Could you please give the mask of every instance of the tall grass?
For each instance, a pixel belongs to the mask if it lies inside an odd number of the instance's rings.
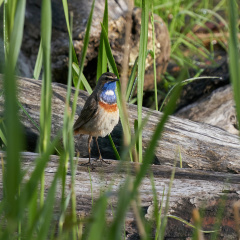
[[[72,16],[68,13],[67,1],[63,0],[63,4],[69,36],[69,59],[68,86],[64,113],[63,128],[55,139],[51,140],[51,47],[51,1],[42,0],[41,27],[41,41],[33,78],[38,79],[43,64],[42,95],[41,99],[39,155],[36,160],[33,171],[28,180],[23,180],[24,174],[21,169],[20,155],[22,139],[20,124],[18,117],[17,88],[14,74],[23,34],[25,8],[26,0],[12,1],[5,0],[4,5],[4,37],[5,55],[4,78],[5,106],[4,116],[6,124],[6,138],[3,130],[0,134],[7,146],[7,159],[4,168],[3,195],[2,204],[0,204],[0,239],[7,239],[100,239],[123,239],[122,233],[127,212],[130,207],[134,208],[134,212],[142,239],[150,239],[150,226],[145,221],[140,208],[138,191],[142,181],[145,177],[154,156],[154,152],[158,142],[162,135],[164,126],[168,119],[169,115],[173,113],[183,85],[192,80],[180,81],[174,86],[168,96],[168,100],[163,112],[163,115],[157,126],[144,154],[142,150],[142,136],[143,128],[149,116],[143,120],[142,115],[143,90],[146,56],[149,52],[147,48],[149,12],[149,2],[141,0],[142,12],[139,55],[135,62],[132,72],[128,80],[127,89],[117,86],[118,103],[120,110],[121,121],[126,125],[124,132],[128,137],[127,144],[121,154],[122,159],[132,159],[131,150],[137,143],[139,156],[138,161],[142,163],[134,177],[127,175],[117,194],[118,203],[111,222],[107,221],[106,216],[110,192],[102,192],[98,200],[93,203],[92,215],[89,221],[78,218],[76,206],[75,177],[77,169],[74,154],[74,145],[72,128],[75,114],[79,89],[84,88],[91,94],[92,90],[83,74],[84,63],[88,45],[95,1],[93,1],[86,29],[80,64],[78,65],[72,39]],[[232,1],[229,7],[230,25],[230,66],[235,98],[239,103],[239,59],[236,22],[236,2]],[[97,78],[108,68],[119,77],[118,72],[108,39],[108,4],[106,0],[101,33],[98,59]],[[130,127],[122,106],[125,100],[131,99],[135,79],[137,79],[138,118],[135,128],[135,136],[130,138]],[[164,235],[168,217],[179,219],[175,216],[167,216],[171,185],[174,180],[174,170],[171,179],[165,209],[158,209],[156,191],[154,195],[157,231],[155,239],[164,239]],[[63,140],[63,149],[60,153],[59,164],[47,191],[45,187],[44,171],[51,155],[61,136]],[[172,36],[175,29],[179,28],[179,22],[183,21],[183,15],[176,13],[180,8],[180,1],[174,1],[173,10],[177,17],[170,29]],[[70,97],[72,81],[76,88],[72,108],[70,106]],[[66,191],[67,176],[69,163],[71,174],[70,178],[71,186],[69,192]],[[56,203],[56,189],[60,186],[62,191],[61,203]],[[155,12],[171,3],[163,2],[161,6],[154,4]],[[55,206],[59,207],[59,214],[52,213]],[[41,183],[40,201],[38,201],[38,188]],[[191,7],[193,3],[187,0],[187,8]],[[238,118],[240,115],[240,110],[237,102]],[[209,7],[208,2],[204,1],[204,7]],[[85,227],[83,233],[81,228],[84,221]],[[151,24],[154,25],[153,14]],[[154,193],[154,185],[152,179],[152,187]],[[70,208],[70,218],[67,212]],[[185,37],[181,36],[183,43]],[[0,6],[4,2],[0,0]],[[63,227],[68,224],[68,228]]]
[[[240,118],[240,61],[239,46],[239,42],[238,38],[239,30],[238,25],[239,27],[238,6],[237,1],[233,0],[229,1],[228,9],[229,23],[229,31],[230,35],[229,42],[229,66],[231,77],[231,81],[233,86],[234,94],[234,99],[236,104],[236,108],[238,121],[239,124]]]
[[[5,94],[4,115],[6,122],[7,159],[4,172],[3,187],[3,197],[4,195],[3,206],[6,221],[11,223],[6,226],[5,230],[2,229],[4,225],[1,225],[2,232],[5,239],[10,239],[13,232],[18,228],[18,231],[21,232],[21,225],[19,217],[20,203],[16,200],[19,198],[21,177],[20,151],[22,148],[22,133],[18,116],[17,93],[16,79],[14,74],[22,40],[23,32],[25,8],[26,2],[25,0],[20,1],[4,2],[4,23],[6,24],[4,30],[5,63],[4,80],[4,90]]]
[[[40,120],[40,137],[39,148],[40,154],[46,151],[47,147],[50,143],[51,129],[51,99],[52,95],[51,78],[51,37],[52,25],[51,2],[44,0],[42,1],[41,24],[42,47],[43,55],[43,75],[42,88],[41,97]],[[44,174],[43,172],[41,183],[41,189],[40,204],[43,205],[44,199],[44,183],[45,181]]]
[[[147,49],[148,31],[149,10],[149,2],[144,0],[142,2],[142,7],[141,28],[139,49],[138,68],[138,77],[137,96],[138,116],[138,126],[140,126],[142,122],[142,113],[143,93],[144,80],[145,68],[145,61],[147,53]],[[142,160],[142,136],[140,133],[138,141],[138,147],[139,161],[141,164]]]

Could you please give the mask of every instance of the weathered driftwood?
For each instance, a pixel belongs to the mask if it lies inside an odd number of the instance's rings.
[[[202,122],[217,126],[224,129],[233,134],[239,135],[236,113],[235,107],[235,103],[233,99],[233,94],[232,89],[230,85],[225,86],[220,88],[214,91],[211,95],[185,107],[178,111],[175,115],[176,116],[198,122]]]
[[[198,123],[176,117],[170,117],[168,122],[165,126],[163,135],[157,146],[155,154],[155,163],[163,165],[173,165],[177,152],[181,152],[183,167],[207,170],[239,173],[240,169],[240,149],[239,138],[219,128],[206,124]],[[41,85],[41,81],[19,78],[18,84],[19,86],[19,100],[34,121],[39,124],[39,114]],[[52,137],[62,128],[64,107],[66,92],[66,85],[53,83],[52,116]],[[148,122],[143,130],[143,152],[146,149],[156,126],[162,115],[161,113],[144,108],[143,111],[143,118],[149,113],[151,114]],[[38,131],[31,121],[21,109],[20,111],[21,120],[25,128],[31,146],[33,148],[32,143],[37,141]],[[100,146],[104,159],[114,159],[115,157],[107,136],[99,139]],[[80,139],[76,136],[76,151],[79,151],[81,156],[87,157],[87,135]],[[120,148],[122,131],[120,122],[111,134],[118,149]],[[82,91],[79,94],[77,112],[75,118],[80,113],[88,94]],[[135,105],[128,105],[129,111],[130,123],[133,130],[133,121],[137,118],[137,109]],[[1,113],[3,110],[3,95],[0,99],[1,109]],[[93,155],[97,156],[97,151],[94,144],[93,149]],[[72,98],[75,90],[72,87]]]
[[[219,211],[219,207],[221,200],[225,199],[224,208],[220,230],[220,239],[236,239],[235,226],[234,222],[232,205],[239,199],[240,189],[240,176],[236,174],[210,172],[191,169],[186,169],[176,168],[175,177],[171,191],[169,214],[180,217],[192,224],[192,209],[197,208],[204,210],[204,216],[202,225],[204,230],[213,230],[217,215]],[[91,181],[89,175],[88,168],[80,164],[87,163],[87,159],[79,159],[76,174],[76,179],[75,186],[77,202],[77,213],[82,216],[89,216],[92,206],[92,197],[94,203],[103,191],[108,191],[109,201],[107,216],[111,222],[112,216],[112,210],[116,209],[118,198],[117,196],[119,187],[122,185],[127,176],[127,168],[131,174],[133,182],[137,164],[126,162],[112,161],[108,164],[95,163],[95,169],[91,170]],[[153,173],[155,186],[159,203],[163,204],[164,209],[170,180],[169,181],[173,167],[154,165],[149,168]],[[153,213],[153,193],[151,185],[150,174],[144,177],[139,190],[139,194],[141,201],[141,205],[145,216],[148,220],[152,219]],[[180,222],[169,218],[166,234],[166,238],[183,239],[192,236],[192,229]],[[139,234],[135,220],[135,216],[131,209],[127,212],[126,223],[126,231],[127,239],[139,239]],[[45,175],[46,189],[49,189],[54,175],[59,164],[59,158],[56,156],[52,156],[45,171]],[[27,178],[31,173],[37,154],[33,153],[22,153],[22,168],[26,170]],[[61,189],[59,186],[56,196],[56,206],[60,205]],[[66,186],[70,186],[71,177],[70,172],[67,175],[67,182]],[[210,234],[205,234],[206,239],[210,239]],[[164,190],[165,196],[163,202],[161,201]],[[155,224],[153,224],[153,230],[152,234],[154,235]],[[0,180],[2,172],[0,169]]]

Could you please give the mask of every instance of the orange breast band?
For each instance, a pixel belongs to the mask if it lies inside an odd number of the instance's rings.
[[[116,112],[118,109],[118,107],[116,103],[114,104],[107,104],[101,101],[99,101],[99,104],[105,111],[110,112]]]

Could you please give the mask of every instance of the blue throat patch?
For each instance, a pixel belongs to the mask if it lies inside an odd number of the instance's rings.
[[[115,92],[116,86],[116,82],[107,82],[109,83],[105,83],[102,89],[102,91],[100,95],[100,100],[101,100],[108,104],[113,104],[117,102],[116,100],[117,100]]]

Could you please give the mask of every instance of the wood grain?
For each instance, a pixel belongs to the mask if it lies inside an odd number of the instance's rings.
[[[219,210],[219,205],[222,199],[225,198],[224,214],[220,231],[220,239],[224,239],[228,240],[236,237],[232,206],[239,198],[240,190],[240,176],[236,174],[222,173],[203,171],[191,169],[184,169],[176,168],[175,176],[171,192],[169,214],[180,217],[192,224],[192,209],[198,208],[204,211],[203,226],[204,231],[213,229],[216,216]],[[107,216],[110,222],[112,218],[112,212],[117,208],[118,194],[119,188],[128,176],[133,182],[138,163],[121,162],[109,160],[109,164],[102,165],[98,162],[94,163],[95,168],[89,172],[87,167],[80,164],[86,163],[88,159],[80,159],[78,161],[75,184],[77,203],[77,214],[83,216],[90,216],[92,205],[92,199],[95,203],[101,193],[108,192],[109,199],[108,204]],[[139,195],[141,200],[141,204],[145,217],[149,220],[153,219],[153,193],[150,178],[150,173],[153,172],[155,186],[158,200],[165,207],[166,195],[169,187],[170,177],[173,167],[152,165],[147,176],[145,176],[139,189]],[[178,239],[192,235],[192,229],[186,226],[180,222],[169,218],[166,237],[174,237]],[[59,164],[59,158],[52,155],[45,170],[45,179],[46,193],[50,186]],[[135,220],[135,215],[131,209],[127,212],[126,223],[127,239],[139,239],[138,231]],[[34,153],[26,153],[22,153],[22,169],[27,170],[25,179],[28,179],[34,167],[34,161],[38,155]],[[55,214],[58,215],[61,195],[61,189],[59,185],[56,196],[56,210]],[[66,186],[70,186],[71,177],[69,169],[66,178],[67,183]],[[163,202],[161,202],[163,191],[165,195]],[[206,234],[204,239],[209,239],[210,235]],[[2,176],[2,172],[0,169],[0,180]],[[67,189],[67,193],[71,189]]]
[[[230,172],[239,173],[240,169],[240,150],[239,137],[229,133],[217,127],[172,116],[165,126],[163,135],[156,149],[154,162],[161,165],[173,166],[174,161],[179,150],[181,152],[183,167],[188,168],[225,172]],[[37,81],[20,77],[18,81],[19,91],[19,100],[34,121],[39,125],[40,94],[41,92],[41,81]],[[61,84],[53,83],[52,114],[52,138],[62,128],[63,122],[63,116],[66,93],[66,86]],[[161,120],[162,113],[148,109],[143,108],[143,118],[150,114],[149,120],[143,130],[143,152],[146,149],[157,124]],[[39,133],[37,129],[21,109],[20,114],[21,121],[25,129],[31,151],[34,147],[34,143],[31,147],[32,142],[37,141],[37,137]],[[103,138],[99,138],[99,142],[103,158],[108,159],[115,159],[114,153],[109,142],[108,137]],[[87,146],[87,135],[81,138],[76,137],[75,141],[76,145],[76,151],[80,151],[80,156],[88,157]],[[121,142],[122,130],[120,122],[111,134],[118,150],[121,148]],[[77,111],[75,118],[77,118],[83,106],[88,95],[85,91],[80,91],[78,100]],[[131,128],[133,129],[134,120],[137,119],[137,110],[136,105],[128,105]],[[3,115],[3,95],[0,98],[0,114]],[[93,145],[93,156],[97,156],[97,150],[95,145]],[[72,88],[71,100],[73,98],[74,88]]]

